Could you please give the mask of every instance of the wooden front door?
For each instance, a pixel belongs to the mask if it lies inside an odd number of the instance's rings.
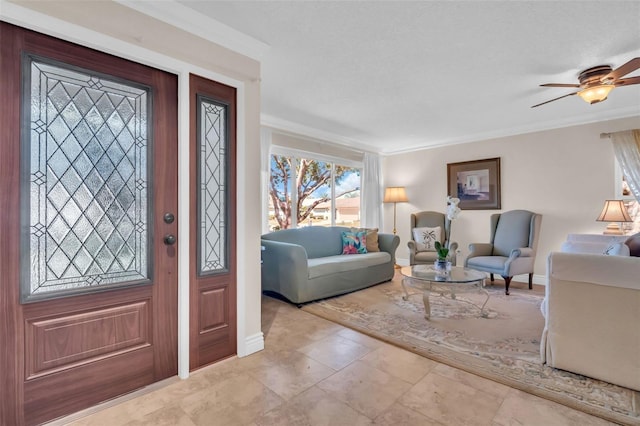
[[[2,202],[0,221],[0,425],[36,424],[73,412],[177,374],[177,221],[175,216],[177,209],[177,77],[168,73],[4,23],[0,22],[0,198]]]
[[[190,238],[190,370],[198,368],[236,353],[236,222],[236,89],[195,75],[190,75],[190,195],[191,226]]]

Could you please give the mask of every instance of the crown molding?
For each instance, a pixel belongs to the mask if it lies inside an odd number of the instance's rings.
[[[270,48],[268,44],[251,37],[220,22],[204,15],[173,0],[160,1],[112,0],[115,2],[164,22],[173,26],[248,57],[260,61],[265,54]]]
[[[289,121],[265,114],[261,114],[261,125],[277,130],[302,136],[340,146],[358,150],[364,152],[376,153],[382,156],[389,156],[455,145],[513,136],[587,124],[636,116],[640,117],[640,107],[629,107],[609,111],[583,115],[578,119],[572,118],[547,121],[535,125],[515,127],[492,132],[479,133],[458,138],[439,140],[434,141],[418,146],[401,150],[388,151],[382,150],[378,151],[360,140],[350,138],[308,126]]]
[[[621,108],[609,111],[582,115],[579,119],[574,118],[553,120],[542,122],[535,125],[516,127],[501,130],[493,132],[488,132],[456,138],[434,141],[417,147],[393,151],[381,151],[379,154],[383,156],[388,156],[456,145],[519,135],[563,128],[600,122],[637,116],[640,117],[640,107],[630,107],[626,108]]]
[[[378,152],[362,141],[337,134],[286,120],[266,114],[261,114],[261,125],[279,131],[305,137],[338,146],[342,148],[347,148],[353,151],[374,153]]]

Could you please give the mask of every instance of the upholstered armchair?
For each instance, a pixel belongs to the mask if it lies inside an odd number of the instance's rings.
[[[447,242],[445,237],[450,227],[450,222],[446,215],[442,213],[433,211],[423,211],[411,215],[410,229],[411,233],[408,243],[410,261],[410,265],[432,263],[437,259],[437,254],[434,247],[430,246],[427,250],[425,246],[415,239],[415,230],[419,228],[440,228],[439,232],[434,235],[441,244],[446,245]],[[449,242],[450,260],[454,266],[456,263],[456,252],[459,245],[455,242]]]
[[[470,253],[465,262],[465,267],[483,271],[490,273],[490,280],[494,282],[494,274],[500,274],[505,279],[505,294],[509,296],[509,286],[513,276],[523,274],[529,274],[529,289],[532,289],[533,271],[542,215],[525,210],[515,210],[497,214],[493,214],[490,219],[491,233],[490,243],[474,243],[469,245]]]

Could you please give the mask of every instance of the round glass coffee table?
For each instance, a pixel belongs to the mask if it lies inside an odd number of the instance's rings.
[[[484,287],[484,283],[487,276],[485,272],[457,266],[453,266],[450,271],[444,272],[436,271],[432,265],[426,264],[407,266],[401,268],[401,274],[403,275],[402,284],[405,295],[402,299],[406,300],[410,295],[407,291],[406,285],[423,291],[423,301],[425,309],[425,317],[428,321],[431,316],[429,297],[431,293],[436,293],[442,296],[449,296],[453,299],[456,299],[456,294],[471,291],[480,293],[486,296],[484,303],[480,306],[465,300],[465,301],[480,309],[480,316],[487,319],[488,314],[484,309],[488,301],[490,296]]]

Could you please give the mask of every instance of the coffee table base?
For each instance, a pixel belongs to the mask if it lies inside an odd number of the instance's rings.
[[[490,295],[488,291],[484,289],[484,280],[479,280],[473,288],[477,288],[478,292],[484,294],[486,298],[481,306],[465,300],[457,299],[456,292],[454,286],[448,285],[443,285],[436,282],[430,282],[428,287],[425,287],[423,291],[423,302],[425,310],[425,319],[430,320],[431,316],[431,310],[429,298],[431,293],[439,293],[440,296],[444,297],[447,292],[451,299],[467,303],[479,309],[481,318],[488,318],[488,314],[485,310],[485,307],[490,297]],[[408,297],[420,293],[409,294],[404,281],[407,280],[407,285],[411,286],[411,278],[407,277],[404,277],[401,282],[404,293],[403,300],[408,300]]]

